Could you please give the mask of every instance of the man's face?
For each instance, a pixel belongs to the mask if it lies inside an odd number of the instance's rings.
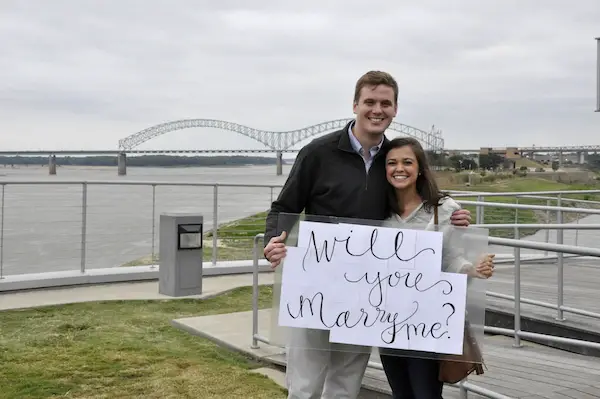
[[[378,135],[383,133],[389,126],[397,112],[397,104],[395,103],[394,90],[390,87],[385,85],[371,86],[362,87],[358,102],[354,103],[353,110],[356,115],[356,127],[362,132],[372,135]]]

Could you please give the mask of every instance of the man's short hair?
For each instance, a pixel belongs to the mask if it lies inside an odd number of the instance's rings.
[[[380,71],[369,71],[359,78],[356,84],[354,98],[354,102],[358,103],[360,96],[361,91],[363,87],[368,86],[373,86],[384,85],[388,86],[392,88],[394,93],[394,100],[396,104],[398,101],[398,85],[395,79],[388,73]]]

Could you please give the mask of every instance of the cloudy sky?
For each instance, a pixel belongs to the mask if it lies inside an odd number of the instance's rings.
[[[481,146],[578,145],[600,144],[600,113],[593,113],[596,102],[596,37],[600,35],[600,0],[524,0],[380,0],[371,4],[363,0],[276,1],[250,0],[37,0],[2,0],[0,12],[0,149],[115,149],[119,139],[155,124],[186,118],[222,119],[265,130],[291,130],[333,119],[352,117],[353,86],[360,75],[370,69],[386,70],[396,77],[400,86],[398,122],[428,130],[434,125],[442,129],[447,148],[477,148]],[[144,143],[140,148],[265,148],[260,144],[227,130],[191,129],[174,132]]]

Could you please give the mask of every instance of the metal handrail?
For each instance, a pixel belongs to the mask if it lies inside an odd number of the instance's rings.
[[[6,196],[7,186],[29,185],[76,186],[82,186],[81,211],[81,228],[80,235],[81,239],[80,258],[80,273],[86,273],[87,240],[88,192],[89,186],[103,185],[110,186],[143,186],[152,188],[152,259],[155,258],[155,246],[156,192],[157,186],[213,187],[213,215],[212,236],[213,242],[211,259],[214,266],[217,262],[218,252],[217,238],[218,232],[218,202],[219,188],[259,188],[270,189],[272,202],[274,189],[282,187],[282,185],[270,184],[220,183],[204,183],[184,181],[136,181],[130,180],[126,181],[106,180],[63,180],[59,181],[37,180],[9,180],[0,182],[1,201],[0,230],[0,280],[4,279],[4,242],[5,238],[4,231],[4,224],[6,205]]]
[[[588,214],[600,214],[600,209],[580,208],[573,207],[551,206],[544,205],[524,204],[500,203],[496,202],[474,201],[457,200],[458,203],[464,205],[472,205],[477,206],[501,208],[512,209],[533,210],[537,210],[556,211],[577,213]]]
[[[258,245],[258,241],[264,239],[264,234],[258,234],[254,237],[253,246],[253,293],[252,297],[253,307],[253,318],[252,338],[253,336],[252,344],[252,348],[254,349],[258,348],[258,338],[262,338],[258,336],[258,310],[259,288],[258,283],[259,269],[258,265],[259,265]],[[262,343],[265,340],[261,339]]]
[[[596,248],[585,247],[562,244],[554,244],[539,242],[493,237],[488,237],[488,243],[494,245],[506,246],[515,248],[541,250],[544,250],[566,254],[565,253],[578,255],[600,257],[600,249]]]
[[[145,186],[151,188],[152,202],[152,260],[155,256],[156,189],[160,186],[203,187],[213,187],[213,197],[212,238],[213,242],[211,258],[213,266],[217,263],[219,248],[218,244],[219,202],[219,188],[238,188],[242,187],[270,189],[272,202],[275,189],[284,186],[280,184],[211,183],[183,181],[139,181],[129,180],[125,181],[109,180],[65,180],[59,181],[37,180],[0,181],[2,196],[2,214],[0,222],[0,279],[3,279],[4,249],[4,211],[6,210],[5,197],[7,186],[18,185],[81,185],[82,189],[81,208],[81,231],[80,270],[82,274],[86,272],[87,243],[88,187],[97,185],[118,186]],[[457,191],[456,197],[477,196],[479,201],[468,201],[457,198],[458,202],[467,205],[475,205],[477,209],[477,223],[483,222],[483,212],[485,207],[490,207],[514,209],[529,209],[544,210],[548,216],[550,212],[556,212],[557,216],[556,224],[539,225],[529,224],[525,225],[493,224],[483,225],[488,228],[513,228],[517,231],[524,228],[546,229],[546,242],[549,242],[549,229],[554,229],[558,232],[557,237],[558,243],[562,242],[562,231],[571,227],[557,227],[562,225],[562,212],[568,212],[582,214],[600,214],[600,209],[577,208],[560,206],[562,201],[586,201],[584,200],[562,198],[565,194],[600,193],[600,189],[571,191],[513,192],[494,193],[484,192],[469,192]],[[522,204],[511,204],[483,201],[484,197],[512,196],[519,198],[533,193],[538,194],[557,194],[557,206],[549,206]],[[593,229],[594,227],[586,225],[580,225],[576,229],[576,243],[579,230]],[[559,269],[562,269],[562,255],[559,254]]]
[[[540,301],[524,298],[519,298],[520,303],[528,304],[546,308],[556,310],[561,310],[564,312],[575,314],[592,318],[600,319],[600,313],[597,313],[575,308],[563,306],[554,305],[546,302]],[[514,301],[517,299],[513,296],[489,291],[485,293],[487,296]]]
[[[129,180],[124,181],[114,180],[63,180],[59,181],[37,180],[7,180],[5,181],[0,181],[0,185],[63,185],[76,184],[80,185],[84,184],[93,185],[145,185],[168,186],[196,186],[211,187],[216,185],[223,187],[245,187],[268,188],[283,188],[283,184],[257,184],[235,183],[204,183],[185,181],[159,181]],[[457,197],[488,196],[491,197],[521,197],[532,196],[555,195],[584,194],[600,194],[600,189],[594,190],[569,190],[518,192],[497,192],[475,191],[448,190],[447,192]],[[588,201],[584,200],[571,199],[578,201]]]
[[[545,191],[514,192],[495,192],[473,191],[447,191],[454,196],[454,195],[469,196],[475,196],[482,195],[480,196],[501,197],[509,197],[513,196],[517,197],[524,196],[561,195],[588,194],[600,194],[600,189],[592,189],[590,190],[567,190]]]
[[[491,244],[507,246],[515,248],[515,297],[494,293],[485,293],[488,295],[505,299],[511,299],[515,301],[514,329],[501,328],[484,326],[484,332],[511,336],[515,337],[515,347],[521,347],[520,342],[521,337],[537,340],[544,340],[555,343],[577,345],[588,348],[600,350],[600,343],[566,338],[550,335],[527,332],[521,330],[521,323],[520,303],[527,303],[547,307],[552,307],[552,305],[537,301],[520,298],[520,248],[537,249],[547,249],[555,252],[570,253],[588,256],[600,257],[600,250],[593,248],[572,246],[561,244],[546,244],[516,239],[504,239],[489,237],[487,241]],[[270,345],[269,339],[258,335],[258,275],[259,269],[258,256],[259,250],[258,241],[264,238],[264,234],[259,234],[254,237],[253,298],[253,321],[252,348],[257,350],[259,341]],[[460,389],[463,397],[466,397],[466,392],[473,392],[494,399],[505,399],[509,397],[481,387],[464,380],[456,384],[451,384]],[[600,318],[600,314],[578,309],[565,307],[559,304],[559,310],[597,318]],[[368,366],[372,368],[382,370],[382,363],[369,361]],[[559,284],[563,284],[562,279]]]
[[[450,191],[452,198],[464,198],[480,196],[485,197],[514,197],[518,199],[520,198],[531,199],[548,200],[555,201],[559,198],[548,196],[532,195],[513,193],[513,195],[504,195],[507,193],[499,193],[467,192],[461,192],[455,193]],[[585,199],[569,198],[562,197],[563,193],[560,194],[562,202],[578,202],[591,204],[600,205],[600,201],[586,200]],[[579,191],[578,194],[582,194]]]
[[[216,186],[223,187],[239,187],[262,188],[281,188],[284,186],[277,184],[279,185],[235,183],[204,183],[185,181],[147,181],[139,180],[141,181],[128,180],[124,181],[114,180],[64,180],[58,181],[36,180],[10,180],[6,181],[0,181],[0,185],[81,185],[85,184],[90,185],[127,185],[135,186],[139,185],[146,186],[187,186],[210,187]]]
[[[528,229],[551,230],[600,230],[600,224],[550,224],[552,223],[544,224],[520,224],[516,223],[510,224],[471,224],[470,227],[484,228],[495,229],[512,229],[517,228]]]

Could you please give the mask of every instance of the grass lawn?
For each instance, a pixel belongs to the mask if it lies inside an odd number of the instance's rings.
[[[264,233],[266,212],[263,212],[220,226],[218,230],[218,245],[217,260],[222,261],[248,259],[252,258],[253,237],[260,233]],[[501,179],[490,182],[484,182],[467,188],[464,184],[443,183],[441,189],[446,190],[497,192],[518,192],[599,189],[597,185],[592,187],[580,184],[567,184],[534,177],[512,177],[507,179]],[[546,211],[539,211],[486,207],[484,211],[484,223],[502,224],[521,223],[546,223]],[[204,261],[212,260],[212,231],[205,234],[203,256]],[[490,236],[509,238],[514,238],[514,231],[510,229],[490,229]],[[130,266],[145,265],[158,262],[158,254],[153,263],[151,257],[134,260],[123,266]],[[569,194],[562,197],[600,201],[600,195],[580,194]],[[484,201],[489,202],[516,203],[515,197],[486,197]],[[521,204],[528,204],[547,205],[547,200],[542,200],[521,198],[517,201]],[[571,213],[563,213],[564,221],[570,221],[574,220],[579,216]],[[585,205],[568,202],[563,202],[562,206],[569,207],[585,207]],[[473,205],[464,207],[472,212],[473,224],[475,221],[476,210]],[[521,229],[521,236],[533,234],[536,230],[529,230]],[[476,201],[477,197],[461,197],[460,200]],[[554,223],[556,219],[555,213],[550,213],[550,223]],[[551,201],[550,205],[556,206],[556,201]]]
[[[261,367],[242,356],[219,347],[212,342],[181,331],[170,325],[170,321],[175,318],[251,310],[251,287],[245,287],[209,300],[176,299],[171,300],[98,302],[45,307],[36,309],[0,311],[0,398],[12,399],[60,397],[75,398],[229,398],[286,398],[286,392],[266,377],[249,372],[254,368]],[[266,309],[272,305],[272,291],[270,286],[262,286],[259,306]]]
[[[549,166],[546,166],[541,163],[526,158],[522,158],[515,161],[515,168],[518,169],[523,166],[527,167],[528,168],[546,168]]]

